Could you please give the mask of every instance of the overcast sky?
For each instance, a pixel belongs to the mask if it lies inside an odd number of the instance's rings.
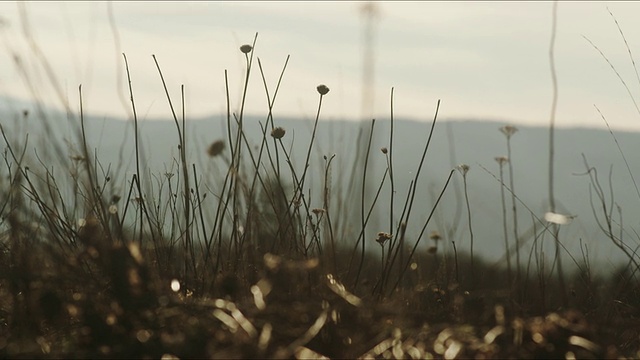
[[[170,117],[170,110],[151,54],[156,54],[175,104],[179,106],[180,84],[186,88],[187,115],[196,116],[225,112],[224,72],[227,68],[234,111],[239,105],[245,60],[238,46],[251,42],[258,32],[255,54],[261,60],[271,94],[287,55],[291,56],[274,109],[275,116],[314,117],[319,96],[314,88],[324,83],[332,90],[323,102],[322,119],[389,118],[390,87],[395,87],[395,116],[431,120],[437,99],[442,99],[440,117],[499,120],[516,124],[548,124],[552,94],[549,56],[553,6],[552,2],[377,2],[373,31],[374,73],[369,90],[376,100],[363,111],[364,2],[335,2],[127,2],[119,1],[109,4],[105,2],[1,2],[0,95],[26,100],[34,97],[26,85],[24,73],[47,104],[61,105],[23,31],[25,24],[52,68],[64,96],[68,98],[73,110],[78,110],[78,85],[82,84],[85,110],[99,116],[110,115],[125,117],[131,112],[121,52],[126,54],[130,67],[137,112],[141,118]],[[624,86],[603,58],[584,37],[590,39],[611,60],[635,97],[640,97],[640,85],[623,40],[607,7],[614,13],[634,54],[640,55],[640,2],[559,2],[556,47],[556,63],[559,92],[557,126],[605,126],[594,105],[598,106],[613,128],[640,130],[640,116]],[[266,97],[256,62],[252,71],[246,112],[259,115],[267,112]],[[115,33],[109,23],[109,6],[112,11]],[[25,72],[16,68],[15,55],[19,58]],[[22,5],[26,18],[19,14]]]

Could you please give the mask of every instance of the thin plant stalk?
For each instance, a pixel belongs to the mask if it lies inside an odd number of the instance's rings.
[[[510,136],[507,139],[507,156],[509,159],[508,165],[510,186],[511,190],[512,209],[513,217],[513,224],[514,240],[516,244],[516,265],[516,284],[519,288],[521,279],[520,265],[520,246],[518,246],[519,238],[518,224],[517,209],[515,197],[515,192],[513,170],[513,163],[511,160],[511,151]]]
[[[143,195],[141,189],[140,182],[140,174],[139,147],[138,122],[137,116],[130,75],[127,58],[123,52],[123,59],[124,57],[130,95],[130,99],[132,107],[134,123],[134,134],[135,148],[136,170],[137,179],[136,184],[137,189],[138,193],[138,198],[140,199],[139,216],[140,224],[142,224],[142,203]],[[140,226],[139,243],[142,244],[142,226]]]
[[[510,188],[513,222],[513,228],[516,258],[516,273],[515,282],[517,289],[517,301],[520,302],[522,297],[521,290],[521,266],[520,253],[518,221],[517,208],[516,203],[513,170],[513,166],[511,146],[511,136],[517,132],[517,128],[508,124],[500,129],[506,137],[507,147],[507,151],[509,178],[509,184]]]
[[[400,220],[400,224],[404,223],[408,224],[412,209],[419,178],[431,141],[434,131],[438,116],[441,101],[437,100],[436,108],[431,126],[429,132],[421,157],[419,164],[417,168],[415,177],[412,181],[408,191],[409,194],[408,199],[408,204],[405,204],[406,213],[404,210]],[[388,263],[387,270],[391,268],[395,262],[402,246],[392,246],[393,255],[390,262]],[[401,269],[400,276],[405,271]],[[389,259],[391,252],[387,256]]]
[[[328,227],[329,233],[329,237],[332,255],[333,263],[333,268],[334,274],[337,273],[337,256],[334,235],[331,221],[330,212],[330,167],[332,162],[336,155],[335,154],[326,160],[325,174],[324,181],[324,207],[326,214],[326,219]]]
[[[183,245],[185,254],[192,250],[192,243],[190,227],[191,219],[190,208],[191,200],[190,198],[189,183],[190,185],[188,167],[186,160],[186,129],[184,109],[184,105],[183,103],[182,124],[182,128],[181,128],[169,94],[163,74],[155,55],[152,55],[161,79],[174,121],[177,129],[179,141],[180,163],[182,171],[183,181],[183,211],[185,222],[185,227],[183,235],[184,239]],[[189,266],[187,257],[185,255],[184,264],[184,275],[186,280],[189,270]],[[184,103],[184,88],[181,87],[182,102]],[[186,287],[184,287],[184,291],[186,291]],[[195,272],[195,266],[193,266],[194,270]]]
[[[394,127],[394,89],[392,86],[391,90],[390,111],[390,125],[389,146],[387,159],[388,163],[390,184],[389,216],[389,230],[391,234],[393,232],[394,224],[394,208],[395,186],[393,168],[393,149]],[[391,242],[390,240],[389,245],[388,254],[391,250]]]
[[[439,203],[443,196],[449,184],[455,170],[456,169],[451,170],[447,179],[429,215],[426,220],[420,233],[417,238],[415,243],[408,257],[406,262],[402,268],[399,276],[391,291],[392,294],[401,282],[404,274],[408,268],[418,246],[421,239],[425,232],[427,227],[437,208]]]
[[[507,214],[505,196],[504,169],[504,164],[509,161],[507,157],[497,157],[496,160],[499,164],[500,174],[500,184],[501,204],[502,212],[503,234],[505,246],[505,251],[507,263],[507,274],[509,289],[512,290],[513,284],[513,280],[511,260],[511,256],[509,248],[509,242],[507,228]]]
[[[371,127],[365,155],[363,170],[363,177],[361,193],[361,228],[362,226],[361,235],[362,242],[361,245],[361,256],[356,277],[354,284],[354,288],[356,288],[360,277],[364,261],[365,255],[366,234],[365,211],[365,206],[364,202],[366,189],[368,164],[370,151],[374,130],[375,124],[375,119],[373,119],[371,123]]]
[[[463,177],[463,185],[464,189],[465,201],[467,209],[468,224],[470,240],[470,262],[471,284],[475,285],[474,248],[474,236],[472,222],[471,212],[469,198],[468,193],[467,178],[467,174],[469,169],[468,165],[463,164],[459,167],[462,173]]]
[[[554,184],[554,175],[555,131],[555,120],[558,98],[558,88],[555,64],[555,47],[557,20],[557,10],[558,2],[554,0],[552,12],[552,26],[549,53],[550,68],[552,84],[552,102],[550,115],[549,138],[549,196],[550,212],[555,213],[556,207],[555,203]],[[559,241],[559,228],[558,224],[552,223],[555,245],[555,260],[557,263],[557,275],[561,293],[562,302],[565,307],[568,306],[568,301],[563,272],[562,259]]]

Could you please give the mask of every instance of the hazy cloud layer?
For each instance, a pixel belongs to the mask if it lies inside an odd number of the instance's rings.
[[[180,96],[180,85],[185,84],[187,112],[196,116],[225,110],[224,69],[228,69],[233,106],[238,107],[245,59],[237,48],[259,34],[255,53],[262,62],[270,89],[274,87],[287,55],[292,55],[275,109],[278,114],[300,117],[312,117],[317,103],[316,85],[323,82],[333,89],[323,108],[324,119],[359,119],[362,115],[363,20],[360,2],[204,2],[182,3],[167,2],[59,3],[0,3],[3,21],[0,94],[23,99],[34,98],[12,57],[17,54],[38,95],[51,105],[61,104],[22,32],[21,5],[35,39],[56,74],[62,93],[77,110],[77,86],[83,84],[86,109],[98,115],[124,116],[130,112],[130,104],[118,98],[128,99],[121,52],[127,53],[139,116],[169,117],[169,110],[151,54],[156,54],[176,103]],[[507,119],[516,123],[543,124],[548,122],[551,99],[551,85],[548,53],[551,30],[552,3],[541,2],[378,2],[374,34],[374,100],[367,113],[380,119],[388,116],[390,87],[396,86],[396,115],[420,119],[429,119],[437,99],[443,99],[442,117]],[[626,48],[607,7],[614,13],[634,53],[640,36],[640,27],[636,20],[640,3],[559,2],[556,58],[559,86],[558,125],[604,126],[593,104],[598,105],[614,128],[640,129],[640,117],[623,85],[597,51],[582,36],[588,37],[611,60],[636,97],[640,88]],[[258,114],[266,112],[266,101],[256,62],[250,83],[248,112]],[[110,5],[120,42],[118,48],[108,21]]]

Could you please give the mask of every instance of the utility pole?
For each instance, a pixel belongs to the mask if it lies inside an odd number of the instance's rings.
[[[375,36],[375,26],[379,11],[378,6],[375,1],[370,1],[363,4],[360,9],[363,20],[363,43],[361,105],[361,109],[360,130],[362,135],[358,139],[356,155],[358,155],[357,161],[361,168],[364,166],[372,120],[375,113]],[[366,178],[361,179],[360,187],[364,186],[366,199],[369,199],[368,195],[372,194],[374,183],[380,179],[372,175],[376,174],[373,158],[379,155],[376,138],[380,138],[374,128]],[[371,213],[370,224],[376,224],[378,219],[377,213]]]
[[[354,204],[364,204],[365,212],[371,204],[374,192],[374,187],[380,179],[376,175],[374,163],[375,156],[379,156],[375,128],[373,135],[367,168],[366,179],[363,174],[372,122],[375,112],[375,35],[375,25],[379,13],[378,6],[375,1],[369,1],[359,6],[359,10],[363,20],[362,45],[362,79],[360,121],[360,133],[356,142],[355,157],[355,166],[356,176],[352,185],[357,185],[352,190]],[[369,219],[368,224],[377,226],[379,215],[374,211]],[[355,219],[362,218],[361,206],[353,206]],[[364,241],[368,244],[373,236],[366,231]],[[364,186],[364,200],[362,191]]]
[[[372,119],[375,94],[375,65],[374,42],[374,30],[375,21],[378,15],[378,6],[374,1],[370,1],[361,5],[361,11],[364,21],[363,43],[362,84],[362,91],[361,112],[362,120],[368,121]]]
[[[373,157],[381,155],[376,151],[379,147],[374,135],[371,139],[371,146],[368,163],[366,162],[371,128],[371,121],[374,115],[375,95],[375,68],[374,37],[375,23],[378,13],[378,6],[373,0],[360,5],[359,10],[363,20],[364,30],[362,34],[362,85],[359,133],[357,137],[354,161],[352,169],[352,176],[347,186],[346,203],[352,204],[346,210],[348,218],[354,224],[363,225],[369,209],[373,200],[374,188],[374,181],[380,181],[373,169]],[[374,211],[371,215],[367,224],[363,229],[358,226],[351,227],[350,232],[357,229],[357,232],[349,235],[363,236],[358,242],[357,271],[353,288],[357,287],[365,255],[365,249],[373,245],[374,234],[369,229],[373,226],[379,227],[378,214]],[[382,231],[379,229],[374,232]]]

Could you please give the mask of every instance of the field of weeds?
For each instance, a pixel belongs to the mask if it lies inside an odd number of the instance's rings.
[[[317,85],[318,107],[303,164],[293,163],[286,129],[279,126],[271,113],[286,66],[286,61],[276,85],[267,83],[259,60],[253,61],[255,41],[240,48],[246,59],[246,77],[242,83],[244,93],[255,72],[262,78],[269,108],[262,124],[262,138],[249,139],[243,130],[244,97],[235,113],[228,104],[226,138],[214,139],[202,153],[221,164],[218,174],[202,174],[185,150],[187,127],[184,114],[184,96],[179,103],[170,97],[158,59],[154,58],[176,126],[176,143],[180,150],[177,171],[151,175],[140,162],[138,121],[134,93],[129,79],[135,145],[135,171],[124,179],[116,179],[110,164],[104,164],[86,141],[81,86],[78,93],[77,146],[70,154],[62,145],[40,150],[2,128],[4,165],[0,182],[1,248],[0,271],[0,355],[7,358],[414,358],[615,358],[640,356],[640,306],[637,253],[616,236],[606,196],[595,175],[591,178],[595,195],[604,205],[603,231],[630,259],[609,279],[593,273],[585,253],[573,262],[577,271],[563,271],[559,228],[569,217],[554,212],[551,172],[551,211],[534,217],[540,226],[531,237],[552,236],[557,244],[555,256],[545,256],[536,249],[521,253],[515,211],[522,210],[513,187],[509,157],[499,157],[503,218],[497,226],[504,228],[506,261],[503,267],[490,266],[474,254],[473,213],[467,197],[466,210],[470,249],[443,251],[443,235],[426,231],[440,198],[426,220],[411,217],[424,164],[438,116],[437,103],[430,133],[419,146],[422,155],[409,188],[399,189],[394,182],[393,109],[390,116],[391,130],[383,146],[371,143],[376,121],[362,139],[361,160],[350,175],[357,180],[348,191],[360,200],[344,199],[339,207],[333,200],[329,173],[350,171],[334,167],[333,158],[314,153],[315,130],[321,118],[322,102],[331,96],[329,86]],[[374,150],[388,159],[382,180],[368,179],[368,160]],[[462,164],[445,175],[444,195],[453,176],[461,176],[467,196],[466,178],[470,166]],[[370,231],[372,210],[389,206],[389,211],[378,231]],[[58,156],[64,172],[39,158],[37,150]],[[517,128],[508,125],[501,128],[508,148]],[[353,231],[345,231],[344,208],[360,215],[347,220]],[[407,223],[421,222],[421,233],[407,234]],[[128,185],[125,192],[114,191],[117,180]],[[311,188],[311,173],[325,176]],[[390,189],[388,199],[380,199],[382,188]],[[19,114],[38,117],[46,124],[46,114]],[[323,168],[315,169],[315,158],[322,158]],[[402,204],[402,213],[393,213],[396,203]],[[157,181],[156,188],[148,186],[151,177]]]

